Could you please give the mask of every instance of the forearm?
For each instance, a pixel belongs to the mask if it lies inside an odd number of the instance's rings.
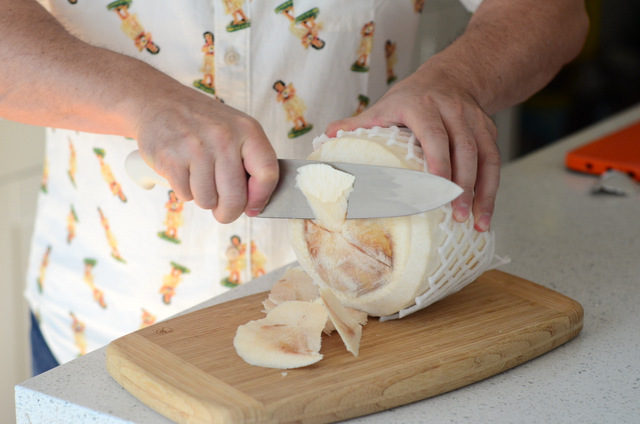
[[[575,58],[581,49],[588,29],[588,21],[583,0],[557,0],[549,1],[529,0],[484,0],[470,21],[464,34],[448,47],[423,65],[421,71],[442,73],[444,78],[453,79],[455,84],[470,93],[486,113],[490,114],[523,101],[545,86],[563,66]]]
[[[278,177],[278,167],[276,155],[260,124],[253,118],[183,84],[137,59],[86,44],[68,33],[34,0],[0,0],[0,116],[30,124],[125,136],[136,139],[143,158],[161,175],[166,178],[179,198],[184,201],[193,200],[202,208],[211,209],[215,218],[224,224],[233,221],[244,211],[253,217],[263,209],[275,187]]]
[[[109,133],[134,137],[136,130],[136,117],[144,106],[145,98],[156,87],[173,87],[177,82],[142,62],[133,58],[89,45],[69,34],[50,14],[34,1],[23,0],[19,1],[0,0],[0,6],[3,11],[0,17],[0,61],[3,65],[0,71],[0,116],[33,125],[53,126],[100,133]]]

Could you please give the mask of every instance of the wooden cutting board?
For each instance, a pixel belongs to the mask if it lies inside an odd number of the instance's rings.
[[[347,352],[337,332],[323,338],[321,361],[304,369],[280,370],[251,366],[238,357],[233,346],[236,327],[251,320],[264,317],[261,303],[267,293],[261,293],[203,309],[150,326],[113,341],[107,348],[106,360],[108,372],[127,390],[147,405],[169,418],[180,423],[332,422],[376,412],[430,397],[470,384],[506,370],[545,353],[577,336],[582,329],[583,309],[579,303],[547,288],[494,269],[485,273],[464,289],[421,311],[401,320],[382,322],[372,318],[364,328],[358,358]]]

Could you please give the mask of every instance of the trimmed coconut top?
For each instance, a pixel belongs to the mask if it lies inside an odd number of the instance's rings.
[[[412,160],[420,163],[425,171],[427,171],[426,164],[424,160],[424,152],[414,134],[407,128],[394,126],[386,128],[376,126],[369,129],[361,128],[351,131],[338,130],[336,138],[330,138],[324,134],[317,137],[313,140],[313,146],[314,150],[319,150],[323,144],[328,141],[343,138],[362,138],[371,139],[385,144],[388,146],[395,146],[403,149],[406,153],[404,157],[405,160]]]

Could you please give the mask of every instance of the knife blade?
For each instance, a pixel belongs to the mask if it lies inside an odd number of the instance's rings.
[[[401,168],[334,162],[323,162],[293,159],[279,159],[280,178],[269,202],[258,217],[265,218],[279,218],[314,219],[315,216],[305,196],[296,186],[297,168],[319,162],[355,176],[354,186],[348,200],[347,219],[378,218],[413,215],[435,209],[452,201],[462,193],[462,188],[447,179],[424,172]],[[170,188],[168,181],[159,175],[143,161],[138,150],[134,150],[125,160],[125,169],[131,179],[140,186],[146,189],[151,189],[157,184]]]

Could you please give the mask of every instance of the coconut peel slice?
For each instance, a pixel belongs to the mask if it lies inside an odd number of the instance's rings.
[[[349,317],[349,320],[354,321],[363,326],[368,322],[368,313],[352,308],[341,305],[344,310]],[[324,330],[325,334],[330,335],[337,330],[333,320],[331,319],[331,315],[330,315]],[[318,300],[320,302],[327,307],[321,296]],[[330,313],[330,311],[327,312]]]
[[[320,288],[320,294],[323,302],[327,310],[330,319],[345,345],[348,351],[352,353],[354,356],[358,356],[361,337],[362,335],[362,325],[366,324],[367,318],[366,313],[352,309],[345,308],[331,290],[326,288]],[[364,314],[364,323],[362,317]]]
[[[278,305],[290,301],[319,302],[324,305],[320,296],[319,287],[313,281],[309,275],[300,267],[291,267],[286,269],[284,274],[272,287],[267,298],[262,302],[264,307],[264,312],[267,313]],[[348,308],[342,307],[351,318],[362,325],[366,324],[368,317],[366,313],[352,308]],[[336,328],[332,320],[328,317],[326,325],[323,332],[329,336]]]
[[[318,286],[314,284],[310,276],[300,267],[291,267],[286,269],[282,277],[273,285],[267,298],[262,302],[264,307],[264,312],[267,313],[276,306],[285,302],[294,300],[301,301],[313,301],[320,297]]]
[[[328,318],[327,308],[318,303],[298,301],[288,301],[277,306],[269,312],[265,318],[252,321],[238,327],[233,343],[238,355],[249,364],[264,367],[286,369],[304,367],[320,361],[324,355],[320,354],[322,332]]]

